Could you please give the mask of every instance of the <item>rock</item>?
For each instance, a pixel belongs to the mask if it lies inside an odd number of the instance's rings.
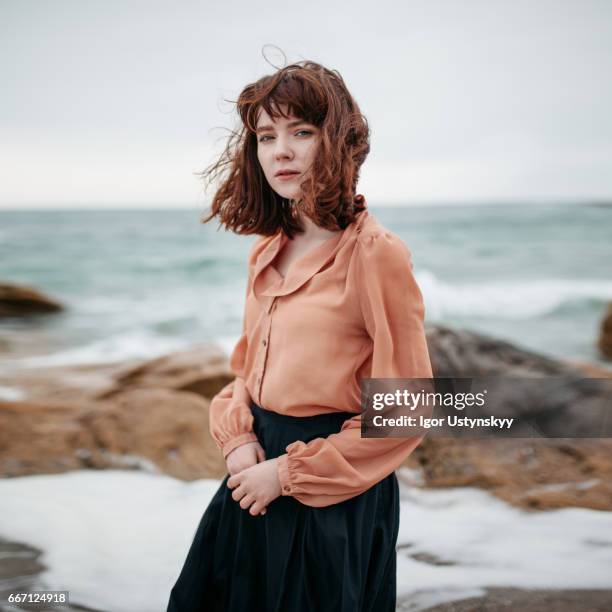
[[[9,476],[61,472],[73,469],[138,468],[161,472],[186,480],[211,477],[222,477],[225,473],[225,464],[208,431],[208,400],[233,379],[224,352],[210,345],[195,345],[188,350],[174,353],[143,363],[109,364],[58,367],[22,372],[12,384],[21,384],[28,394],[25,402],[0,402],[0,473]]]
[[[435,377],[477,377],[500,376],[501,384],[507,378],[507,389],[498,387],[495,395],[503,400],[496,409],[496,415],[521,417],[538,424],[540,429],[561,428],[559,437],[540,438],[528,437],[475,439],[428,436],[403,465],[417,470],[423,487],[473,486],[482,488],[512,504],[527,509],[545,509],[576,506],[605,510],[612,510],[612,440],[608,438],[568,438],[569,431],[575,436],[584,426],[596,431],[605,425],[602,410],[608,410],[610,386],[594,378],[611,379],[611,372],[583,364],[560,361],[519,348],[507,342],[469,331],[436,326],[427,329],[427,338]],[[521,397],[519,402],[513,401],[512,378],[539,378],[542,391],[535,397]],[[471,409],[470,416],[479,416],[477,411]]]
[[[4,282],[0,284],[0,317],[15,317],[41,313],[58,312],[64,310],[64,306],[57,301],[45,295],[33,287]]]
[[[607,612],[612,609],[612,589],[568,589],[548,588],[544,589],[504,587],[487,587],[479,590],[484,591],[482,595],[460,599],[462,591],[454,591],[449,588],[444,590],[441,596],[447,601],[424,608],[420,604],[420,598],[410,595],[398,598],[396,612],[406,612],[418,609],[424,612],[546,612]],[[458,599],[452,599],[455,592]]]
[[[24,400],[35,402],[77,405],[94,400],[100,394],[104,393],[115,384],[115,378],[128,368],[133,367],[143,362],[139,359],[126,362],[78,364],[11,369],[0,373],[0,384],[19,389],[25,394]]]
[[[25,392],[28,400],[66,404],[77,404],[98,399],[108,399],[128,389],[137,388],[164,388],[189,391],[210,399],[235,377],[230,371],[226,354],[217,345],[201,344],[148,361],[132,360],[124,362],[57,366],[16,370],[0,374],[0,385],[20,388]]]
[[[3,476],[18,476],[32,474],[59,472],[84,466],[75,453],[76,449],[87,446],[89,442],[84,439],[86,435],[78,419],[80,411],[74,407],[48,404],[37,404],[25,402],[0,402],[0,470]]]
[[[510,343],[465,330],[454,331],[441,325],[427,329],[427,339],[434,372],[437,392],[458,391],[463,384],[465,393],[486,387],[490,398],[495,398],[496,404],[494,410],[487,405],[470,407],[466,414],[471,417],[485,417],[491,415],[514,418],[513,435],[526,437],[541,436],[549,438],[562,437],[612,437],[612,420],[609,398],[612,393],[612,376],[589,378],[584,368],[568,362],[560,361],[515,346]],[[471,378],[484,379],[472,388]],[[457,413],[452,407],[434,416],[442,416],[446,412]],[[453,382],[452,388],[444,379],[466,379]]]
[[[133,455],[145,458],[166,474],[185,480],[192,480],[200,478],[219,477],[225,474],[225,463],[209,433],[208,412],[209,401],[192,392],[155,388],[139,388],[129,390],[116,395],[110,401],[98,402],[95,408],[83,416],[81,421],[99,445],[115,456]]]
[[[527,509],[538,510],[575,506],[603,510],[612,510],[612,439],[509,439],[455,439],[427,437],[404,464],[409,468],[420,470],[422,486],[435,487],[472,486],[485,489],[500,498],[514,505]]]
[[[608,304],[607,309],[604,315],[601,323],[599,339],[598,340],[598,348],[601,354],[605,359],[612,360],[612,302]]]
[[[440,325],[426,327],[426,333],[431,362],[436,377],[466,377],[489,376],[500,374],[517,377],[574,376],[583,376],[583,371],[571,364],[545,356],[519,347],[509,342],[501,340],[479,333],[461,329],[457,330]]]
[[[44,573],[51,569],[42,562],[46,555],[42,549],[20,542],[8,540],[0,537],[0,601],[8,603],[9,596],[24,593],[33,594],[31,602],[23,601],[17,604],[9,604],[1,610],[41,611],[41,603],[35,599],[35,594],[46,588]],[[71,603],[46,609],[62,610],[64,612],[103,612],[92,607]]]
[[[208,401],[194,393],[153,388],[149,389],[134,389],[115,396],[113,400],[93,402],[81,406],[23,402],[0,402],[0,473],[6,476],[19,476],[44,473],[57,473],[75,469],[136,468],[158,471],[186,480],[208,477],[221,477],[225,472],[224,462],[208,431]]]
[[[612,378],[612,369],[599,366],[591,363],[579,361],[571,360],[568,363],[579,370],[588,378]]]
[[[216,345],[208,344],[193,345],[188,349],[171,353],[155,359],[127,368],[114,376],[113,383],[104,391],[96,395],[100,399],[109,398],[130,388],[145,387],[165,388],[192,392],[205,397],[211,398],[222,388],[235,378],[229,370],[227,355]]]

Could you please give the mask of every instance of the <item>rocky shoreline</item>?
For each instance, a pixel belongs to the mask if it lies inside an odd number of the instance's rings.
[[[34,603],[20,603],[19,606],[4,607],[4,603],[8,601],[8,595],[18,593],[31,593],[36,591],[45,590],[45,586],[40,580],[40,573],[45,569],[45,565],[38,560],[44,551],[29,545],[0,538],[0,611],[9,610],[22,610],[41,611],[41,605]],[[62,610],[72,612],[103,612],[92,608],[72,603],[66,606],[55,606],[53,610]]]
[[[208,406],[211,398],[232,379],[226,354],[214,345],[203,344],[148,361],[32,369],[0,374],[1,386],[20,389],[25,396],[17,401],[0,401],[0,474],[7,477],[60,472],[77,469],[140,469],[167,474],[184,480],[224,476],[225,465],[208,432]],[[482,488],[520,508],[536,510],[573,506],[605,510],[612,509],[612,438],[526,438],[458,439],[427,437],[405,463],[415,475],[414,486],[433,487],[473,486]],[[558,361],[518,348],[512,344],[471,332],[438,326],[426,329],[435,376],[562,376],[612,378],[612,370]],[[521,405],[522,414],[541,414],[543,405]],[[569,407],[563,419],[583,419],[581,411],[572,412]],[[551,414],[558,409],[559,400],[550,402]]]
[[[424,609],[424,612],[496,612],[501,611],[514,612],[518,611],[525,612],[608,612],[612,607],[612,590],[570,589],[565,590],[549,589],[486,588],[486,594],[481,597],[472,597],[456,601],[449,602]],[[396,608],[397,612],[408,612],[415,609],[412,597],[405,600],[399,600]]]
[[[187,481],[203,478],[221,478],[225,473],[224,463],[208,432],[208,407],[211,398],[232,379],[226,354],[214,345],[202,344],[152,360],[17,370],[0,373],[0,387],[18,390],[20,399],[0,400],[0,472],[5,478],[79,470],[126,469],[166,474]],[[454,439],[428,437],[409,458],[399,476],[402,483],[421,488],[478,487],[515,506],[533,512],[570,506],[612,511],[612,438],[545,438]],[[612,378],[612,371],[590,365],[556,361],[486,336],[439,326],[426,329],[435,376],[554,376]],[[582,611],[597,612],[612,609],[612,590],[495,588],[480,596],[448,601],[424,608],[417,595],[398,599],[397,610],[425,610],[432,612],[461,612],[469,610]],[[39,574],[45,569],[39,560],[41,551],[28,545],[0,539],[0,597],[16,589],[27,592],[41,588]],[[542,412],[543,406],[526,404],[520,407],[525,414]],[[581,419],[580,413],[569,411],[566,418]],[[67,609],[96,612],[75,604]],[[552,401],[549,410],[559,410]]]

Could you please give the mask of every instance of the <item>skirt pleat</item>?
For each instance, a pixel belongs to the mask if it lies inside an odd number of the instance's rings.
[[[337,504],[318,508],[305,505],[290,496],[281,496],[270,503],[264,516],[252,516],[232,498],[226,475],[200,520],[180,574],[170,593],[167,612],[241,612],[246,611],[291,612],[390,612],[396,608],[396,544],[399,527],[399,490],[397,478],[394,472],[361,494]],[[254,418],[253,429],[269,460],[285,453],[286,446],[297,440],[305,442],[339,432],[345,420],[355,413],[341,412],[302,417],[284,416],[253,404],[251,408]]]

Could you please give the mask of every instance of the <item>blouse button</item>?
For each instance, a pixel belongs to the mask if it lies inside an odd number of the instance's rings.
[[[290,487],[286,485],[286,486],[283,487],[284,491],[288,492],[290,491]]]
[[[262,342],[263,346],[266,346],[266,339],[263,339]]]

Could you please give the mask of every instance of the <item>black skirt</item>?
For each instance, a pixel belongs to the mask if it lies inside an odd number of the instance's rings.
[[[392,612],[396,606],[396,544],[399,526],[399,490],[397,478],[394,472],[363,493],[340,503],[318,508],[305,505],[290,496],[281,496],[270,503],[265,515],[253,516],[231,497],[232,489],[228,488],[226,475],[202,517],[180,574],[170,594],[167,612],[242,612],[246,611],[281,612],[317,611],[350,612]],[[339,432],[344,421],[355,413],[342,412],[300,417],[282,415],[251,404],[254,417],[253,429],[269,460],[284,453],[286,446],[298,439],[305,442]]]

